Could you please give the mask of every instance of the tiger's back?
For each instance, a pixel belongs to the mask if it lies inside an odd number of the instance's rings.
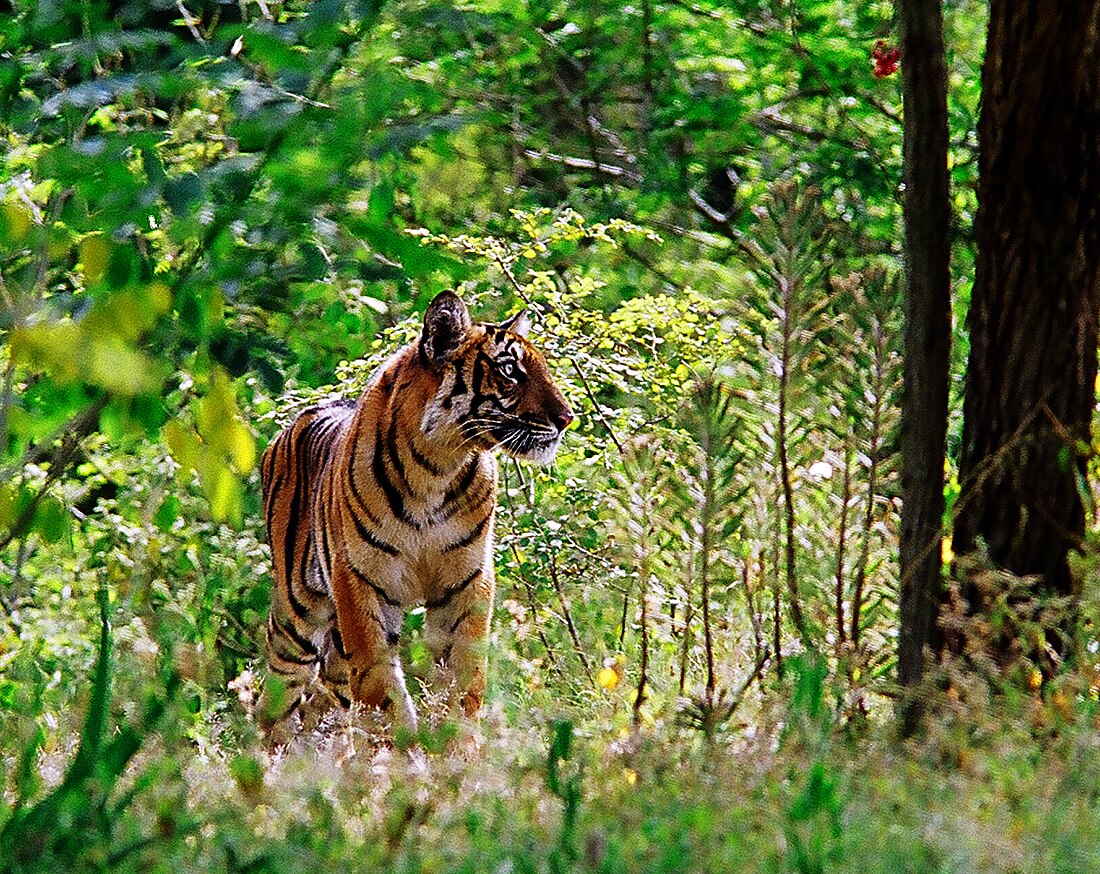
[[[418,604],[426,607],[424,636],[437,670],[433,682],[454,687],[458,703],[472,716],[480,706],[485,684],[485,650],[493,597],[492,535],[497,473],[496,449],[545,463],[552,459],[572,413],[538,352],[527,340],[523,313],[503,325],[473,324],[458,297],[446,291],[429,306],[421,338],[383,364],[359,402],[339,401],[307,409],[267,447],[261,470],[274,580],[266,641],[271,674],[281,679],[288,696],[280,703],[266,695],[261,711],[270,723],[285,717],[319,688],[340,705],[359,700],[370,707],[396,705],[398,721],[415,728],[415,709],[406,689],[398,648],[405,610]]]

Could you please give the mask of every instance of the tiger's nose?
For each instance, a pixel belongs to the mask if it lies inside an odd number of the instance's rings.
[[[563,407],[558,410],[550,414],[551,422],[557,427],[559,431],[564,431],[575,419],[573,412],[567,407]]]

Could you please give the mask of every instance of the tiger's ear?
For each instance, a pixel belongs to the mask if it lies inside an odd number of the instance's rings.
[[[498,327],[504,330],[525,338],[528,334],[531,327],[531,321],[527,309],[524,308],[511,318],[501,323]]]
[[[422,359],[430,366],[437,366],[459,347],[464,340],[471,326],[471,320],[467,307],[453,291],[445,291],[438,294],[426,310],[420,342],[420,351]]]

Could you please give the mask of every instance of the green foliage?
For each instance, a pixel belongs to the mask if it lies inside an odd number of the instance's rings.
[[[29,805],[30,793],[18,795],[0,831],[0,854],[12,872],[47,871],[73,867],[106,868],[123,863],[133,852],[156,840],[156,836],[127,845],[116,836],[131,805],[147,781],[139,777],[134,787],[126,792],[118,792],[118,783],[151,729],[162,719],[179,680],[172,674],[166,675],[163,694],[149,699],[139,725],[122,725],[108,734],[108,710],[111,696],[112,646],[106,589],[98,592],[101,628],[95,668],[91,681],[90,698],[76,753],[59,786],[39,801]],[[43,738],[36,732],[23,754],[21,789],[25,791],[28,768]]]

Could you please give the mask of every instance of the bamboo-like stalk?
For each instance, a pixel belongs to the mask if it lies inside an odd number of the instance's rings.
[[[872,408],[869,454],[870,460],[867,485],[867,496],[862,527],[862,539],[851,601],[850,638],[853,648],[859,648],[861,633],[861,617],[874,518],[874,511],[881,450],[881,423],[883,408],[883,393],[886,377],[888,353],[885,327],[879,317],[875,324],[874,404]]]
[[[641,710],[648,697],[647,692],[649,657],[648,607],[646,594],[648,575],[648,570],[642,580],[640,624],[641,628],[641,653],[640,670],[637,690],[633,706],[633,723],[638,726],[641,722]]]
[[[787,419],[793,322],[791,308],[795,303],[793,290],[797,283],[783,282],[783,303],[782,338],[776,443],[778,454],[780,482],[783,496],[786,528],[785,535],[785,556],[786,562],[785,577],[791,618],[803,642],[809,647],[809,638],[802,609],[797,577],[795,537],[795,511],[787,444],[788,440],[788,423]]]
[[[689,602],[685,610],[684,627],[681,646],[678,685],[678,696],[683,697],[685,693],[688,662],[692,633],[691,623],[694,617],[694,606]]]
[[[844,605],[845,584],[844,565],[848,532],[849,505],[851,496],[851,478],[852,444],[850,429],[845,439],[844,463],[842,487],[842,504],[838,530],[838,539],[835,580],[835,596],[836,646],[838,654],[846,641],[847,634],[845,626]]]
[[[712,553],[711,531],[715,498],[714,489],[714,472],[711,467],[709,458],[704,455],[704,476],[703,505],[701,509],[700,582],[707,675],[706,684],[706,696],[708,705],[713,703],[716,686],[716,678],[714,664],[713,637],[709,610],[710,592],[710,570]]]
[[[746,559],[742,566],[742,580],[753,633],[754,645],[754,657],[759,661],[764,648],[763,637],[763,632],[759,610],[753,595],[750,566],[750,559]]]

